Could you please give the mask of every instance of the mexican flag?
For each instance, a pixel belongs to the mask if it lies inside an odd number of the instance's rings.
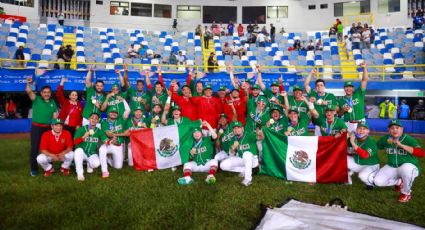
[[[262,163],[260,170],[261,173],[280,178],[293,181],[325,183],[344,183],[348,181],[347,152],[347,148],[346,135],[341,136],[340,138],[316,136],[290,136],[288,137],[266,128],[263,131],[265,137],[262,144],[263,148]]]
[[[137,170],[162,169],[170,168],[184,164],[189,160],[189,153],[192,146],[192,140],[191,142],[193,132],[192,129],[196,126],[200,128],[201,124],[199,120],[194,122],[185,124],[180,126],[174,125],[159,127],[152,129],[151,128],[132,131],[130,135],[131,146],[133,158],[134,168]]]

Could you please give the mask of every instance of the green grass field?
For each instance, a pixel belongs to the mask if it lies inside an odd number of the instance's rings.
[[[398,194],[391,188],[379,188],[372,191],[366,191],[355,175],[353,185],[292,183],[288,184],[281,180],[263,175],[256,175],[250,188],[239,185],[241,180],[236,174],[218,172],[216,185],[208,185],[204,183],[205,174],[194,173],[195,183],[185,188],[177,184],[177,179],[182,176],[181,166],[177,171],[166,170],[153,172],[138,172],[128,167],[119,171],[111,170],[111,177],[106,180],[101,179],[99,169],[93,175],[86,174],[86,181],[78,182],[75,175],[64,177],[57,173],[47,179],[41,175],[35,178],[29,177],[28,150],[29,152],[29,140],[0,140],[1,149],[0,172],[0,229],[87,229],[92,228],[107,229],[248,229],[255,225],[261,215],[260,204],[275,206],[290,197],[306,202],[323,205],[333,198],[339,197],[349,206],[349,210],[410,223],[425,227],[425,176],[420,175],[414,183],[412,200],[407,204],[397,202]],[[421,167],[425,170],[425,161],[421,159]],[[425,148],[425,138],[420,142]]]

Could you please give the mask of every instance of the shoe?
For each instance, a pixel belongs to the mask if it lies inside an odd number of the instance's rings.
[[[399,202],[406,203],[411,199],[411,195],[408,195],[401,193],[398,200]]]
[[[52,175],[54,171],[54,170],[53,166],[51,169],[44,172],[44,177],[48,177]]]
[[[211,174],[207,176],[205,180],[206,183],[209,184],[215,184],[216,180],[215,176]]]
[[[84,181],[85,179],[84,175],[77,175],[77,180],[80,181]]]
[[[247,187],[252,184],[252,181],[250,180],[245,179],[240,183],[243,185]]]
[[[33,178],[34,177],[38,176],[38,171],[31,171],[30,174]]]
[[[374,188],[374,186],[368,185],[366,185],[365,189],[369,191],[372,191]]]
[[[171,169],[173,172],[177,170],[177,168],[176,167],[172,167]]]
[[[186,178],[186,177],[182,177],[178,179],[178,183],[181,185],[188,185],[193,183],[193,179],[189,177],[189,179]]]
[[[93,168],[91,168],[88,164],[87,166],[87,173],[93,173]]]
[[[104,179],[109,178],[109,172],[103,172],[102,175],[103,180]]]
[[[400,193],[403,187],[403,183],[402,179],[399,179],[399,185],[395,185],[395,191]]]
[[[64,176],[68,176],[70,174],[70,170],[66,168],[61,167],[60,171],[62,172]]]
[[[148,169],[148,172],[153,172],[155,170],[153,169]]]

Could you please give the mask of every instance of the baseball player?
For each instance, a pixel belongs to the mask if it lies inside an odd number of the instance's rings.
[[[264,96],[259,96],[257,99],[256,106],[251,105],[253,104],[248,104],[248,110],[247,108],[248,113],[247,118],[245,129],[246,132],[255,132],[256,129],[259,128],[261,129],[266,123],[266,122],[270,120],[270,110],[268,106],[268,101],[266,97]]]
[[[162,104],[158,103],[153,105],[149,116],[146,119],[146,123],[147,127],[152,128],[158,127],[162,126],[161,122],[162,112]]]
[[[111,92],[107,95],[105,100],[101,108],[102,111],[108,111],[111,107],[115,108],[118,113],[118,116],[122,118],[126,119],[130,113],[131,112],[127,102],[125,99],[127,97],[126,93],[122,92],[120,92],[119,85],[115,82],[112,86]],[[120,79],[122,78],[121,76]]]
[[[310,115],[314,118],[318,118],[320,116],[319,115],[315,109],[314,105],[305,98],[306,97],[301,96],[300,98],[307,107],[309,111],[305,117],[301,116],[298,108],[293,106],[292,107],[286,106],[285,113],[288,118],[288,125],[284,133],[287,136],[308,136],[308,125],[310,121]]]
[[[99,150],[99,157],[101,166],[102,174],[102,178],[109,178],[108,165],[108,161],[116,169],[121,169],[123,165],[124,157],[124,139],[126,127],[125,120],[119,117],[117,109],[114,107],[108,107],[108,119],[101,121],[101,128],[110,139],[109,143],[102,145]],[[113,159],[108,159],[107,154],[111,154]]]
[[[343,120],[335,116],[336,112],[336,106],[332,104],[330,104],[326,106],[325,111],[325,116],[320,116],[317,118],[313,120],[316,125],[320,127],[321,135],[322,136],[333,136],[337,138],[339,138],[342,134],[346,132],[347,128]]]
[[[129,119],[127,119],[126,126],[126,130],[123,135],[129,137],[131,131],[140,129],[147,128],[145,117],[143,113],[143,109],[141,105],[134,107],[134,114],[133,118]],[[131,142],[129,142],[128,145],[128,164],[129,166],[133,166],[133,159],[132,155]]]
[[[74,152],[74,160],[77,174],[77,178],[80,182],[85,180],[83,168],[83,161],[86,160],[87,162],[87,172],[89,173],[93,172],[93,169],[99,167],[100,163],[99,157],[97,153],[97,148],[98,144],[103,143],[108,143],[109,140],[105,133],[101,129],[97,128],[100,116],[96,113],[92,113],[89,118],[89,124],[85,126],[78,128],[74,137],[74,144],[76,148]]]
[[[293,96],[288,96],[289,106],[290,109],[292,110],[296,110],[298,111],[300,116],[303,120],[305,119],[309,119],[308,112],[309,114],[309,108],[307,104],[307,102],[304,98],[303,94],[303,90],[300,86],[296,85],[294,85],[293,88]]]
[[[213,94],[213,90],[211,86],[210,85],[206,85],[203,90],[204,90],[204,95],[202,96],[198,96],[192,97],[190,98],[191,102],[195,104],[197,106],[198,110],[198,116],[201,120],[206,121],[214,128],[216,127],[219,115],[220,114],[222,110],[220,100],[217,98],[212,96]]]
[[[259,164],[258,159],[257,140],[261,140],[263,136],[250,131],[244,131],[244,128],[240,122],[236,121],[237,122],[232,122],[231,127],[233,127],[233,132],[234,136],[231,142],[231,146],[229,149],[230,156],[221,162],[220,167],[223,171],[238,172],[240,176],[245,177],[241,183],[245,186],[249,186],[252,182],[252,168],[256,168]]]
[[[124,65],[124,81],[128,89],[126,92],[130,102],[130,108],[133,113],[136,107],[140,107],[142,110],[143,114],[146,114],[150,107],[149,103],[151,100],[149,93],[144,90],[144,81],[140,79],[137,80],[135,88],[131,86],[128,76],[128,70],[127,65]]]
[[[339,110],[339,115],[344,116],[344,120],[348,128],[348,132],[354,132],[356,129],[358,121],[364,121],[365,119],[364,99],[368,80],[368,71],[365,63],[360,65],[363,69],[362,79],[361,82],[361,86],[354,90],[354,85],[352,81],[345,82],[344,86],[345,96],[341,98],[338,102]]]
[[[308,97],[313,98],[314,98],[313,101],[315,105],[315,107],[318,112],[320,116],[324,116],[326,106],[331,104],[335,105],[337,104],[337,100],[334,94],[325,92],[326,90],[325,85],[325,81],[322,79],[318,79],[315,82],[315,90],[311,90],[310,83],[312,76],[315,75],[317,79],[317,70],[314,67],[307,77],[304,82],[304,87],[307,93]],[[317,124],[315,127],[315,136],[321,136],[321,132],[320,128]]]
[[[163,112],[161,121],[163,125],[172,125],[177,124],[175,125],[180,125],[191,122],[192,121],[188,118],[183,116],[181,116],[182,110],[179,105],[174,105],[171,110],[172,112],[172,118],[167,119],[166,116],[168,113],[170,109],[170,104],[167,103],[164,108],[164,114]]]
[[[404,133],[403,127],[399,120],[390,120],[388,127],[388,135],[381,137],[377,144],[378,149],[384,149],[388,159],[388,163],[378,171],[373,182],[377,186],[395,186],[397,192],[400,192],[398,202],[408,202],[411,198],[411,190],[414,180],[419,174],[420,170],[418,160],[418,158],[425,156],[425,152],[414,138]]]
[[[274,106],[271,108],[270,115],[271,113],[271,118],[266,124],[267,127],[272,130],[279,133],[283,133],[286,129],[287,131],[288,122],[288,118],[284,115],[282,115],[281,110],[281,108],[276,106]]]
[[[191,176],[193,172],[208,172],[208,175],[204,181],[208,184],[214,184],[216,181],[215,174],[217,170],[218,166],[218,161],[213,158],[214,150],[213,140],[217,138],[217,135],[215,131],[207,121],[203,121],[201,126],[207,127],[211,134],[209,136],[203,137],[202,133],[202,129],[199,127],[195,127],[193,130],[193,142],[192,147],[190,151],[190,157],[191,161],[185,163],[183,169],[184,173],[184,177],[178,178],[178,183],[181,185],[186,185],[190,184],[194,181]]]
[[[164,106],[167,100],[168,96],[167,92],[166,94],[165,86],[163,81],[161,67],[159,66],[157,67],[158,73],[158,81],[156,82],[155,83],[153,88],[151,82],[150,76],[151,78],[151,73],[147,70],[145,75],[147,86],[150,92],[151,99],[150,103],[151,107],[151,111],[156,104],[161,104],[161,106]]]
[[[84,126],[89,124],[89,118],[93,112],[94,113],[100,114],[101,112],[101,107],[103,103],[104,103],[106,98],[104,95],[104,82],[101,80],[97,80],[93,87],[92,80],[92,66],[89,66],[89,69],[87,73],[85,82],[86,98],[86,103],[83,110],[83,121],[82,125]],[[99,127],[100,129],[100,125],[98,122]]]
[[[48,177],[54,172],[54,168],[51,162],[56,161],[61,161],[63,162],[60,169],[64,176],[68,176],[70,172],[69,168],[72,162],[74,156],[72,151],[73,145],[72,137],[70,132],[63,129],[63,123],[61,119],[58,118],[53,120],[51,127],[53,129],[45,132],[44,132],[41,138],[40,149],[40,153],[37,157],[37,161],[40,166],[44,169],[44,176]]]
[[[349,184],[352,184],[352,180],[351,177],[354,173],[358,173],[358,176],[361,181],[366,184],[366,190],[372,190],[374,185],[373,183],[375,176],[379,170],[379,161],[377,153],[377,147],[375,142],[369,135],[369,128],[367,122],[360,122],[357,127],[356,132],[351,133],[348,145],[349,145],[349,151],[352,155],[348,156]]]

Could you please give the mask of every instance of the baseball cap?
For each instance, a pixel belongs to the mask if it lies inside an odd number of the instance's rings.
[[[62,120],[59,118],[55,118],[57,119],[53,119],[52,124],[53,125],[59,124],[63,124]]]
[[[244,82],[246,82],[250,84],[252,84],[250,79],[245,79]]]
[[[237,121],[235,121],[231,123],[231,125],[233,128],[236,127],[242,127],[243,126],[241,122]]]
[[[369,127],[366,121],[360,121],[357,126],[358,127],[364,127],[368,129],[369,129]]]
[[[251,88],[253,89],[257,89],[260,90],[260,86],[258,84],[254,84]]]
[[[139,110],[143,110],[143,108],[139,105],[135,107],[134,110],[135,111]]]
[[[211,89],[212,91],[212,86],[208,84],[208,85],[205,86],[203,90],[206,91],[204,90]]]
[[[335,111],[336,110],[336,106],[334,104],[330,104],[326,106],[325,111]]]
[[[348,87],[349,86],[354,87],[354,85],[352,81],[348,81],[344,83],[344,87]]]
[[[175,105],[172,107],[172,111],[177,110],[181,110],[181,107],[177,105]]]
[[[113,112],[118,113],[118,111],[116,107],[114,106],[112,106],[108,108],[107,113],[109,113]]]
[[[238,88],[234,87],[232,90],[232,92],[235,90],[239,92],[241,90]]]
[[[218,90],[219,91],[226,91],[227,88],[224,86],[220,86]]]
[[[257,103],[260,102],[268,103],[266,102],[268,102],[267,98],[263,96],[259,96],[257,99]]]
[[[119,88],[119,85],[117,83],[113,83],[111,87],[111,89],[116,88],[120,89]]]
[[[297,112],[295,113],[299,114],[299,112],[296,108],[292,107],[294,108],[290,108],[288,111],[288,114],[292,112]]]
[[[181,89],[182,87],[182,89],[186,87],[190,89],[190,86],[186,84],[183,84],[185,85],[182,85]]]
[[[389,128],[394,125],[396,125],[400,127],[403,127],[401,123],[398,119],[393,119],[392,121],[391,119],[388,125],[388,129]]]
[[[271,86],[277,86],[278,87],[280,85],[279,82],[275,81],[273,82],[272,82]]]
[[[193,133],[198,132],[202,132],[202,129],[199,127],[194,127],[193,129]]]
[[[294,85],[293,88],[294,93],[296,90],[302,91],[303,89],[298,85]]]
[[[220,116],[220,118],[225,117],[223,118],[228,118],[227,114],[223,113],[221,113]]]
[[[280,112],[281,112],[281,108],[277,106],[272,106],[270,109],[270,113],[273,113],[274,110],[276,110]]]

